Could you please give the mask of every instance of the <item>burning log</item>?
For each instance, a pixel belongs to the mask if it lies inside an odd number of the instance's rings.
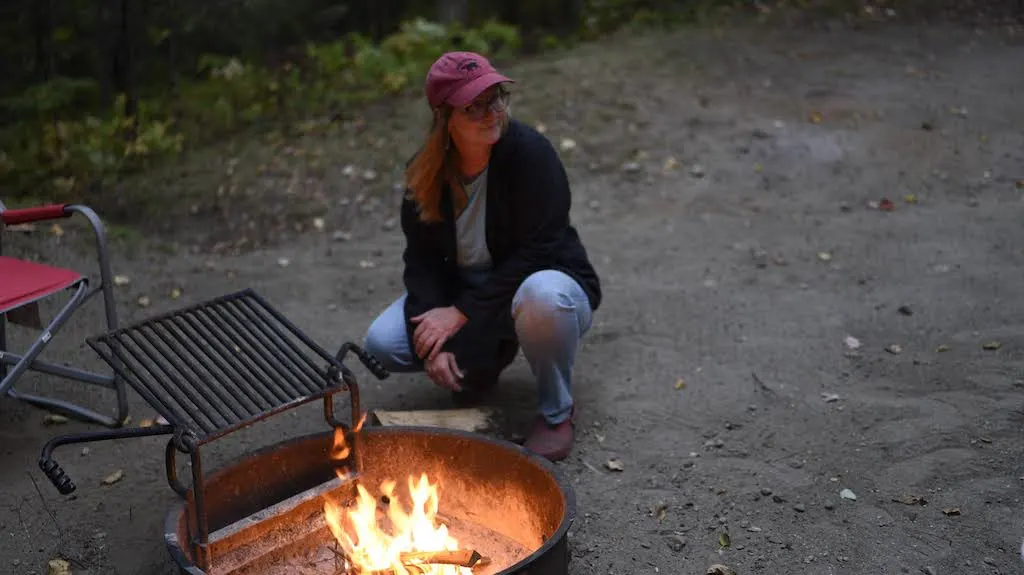
[[[482,567],[490,564],[491,560],[472,549],[465,550],[422,552],[409,552],[401,553],[399,557],[402,564],[411,575],[418,575],[426,573],[426,569],[432,565],[447,565],[470,568]],[[393,569],[374,571],[373,575],[397,575]],[[335,549],[330,549],[339,559],[345,559],[345,554]],[[342,571],[336,575],[350,575],[348,571]]]
[[[490,562],[475,550],[465,549],[467,550],[404,553],[400,554],[400,560],[402,564],[407,566],[426,565],[455,565],[455,566],[472,568],[478,565],[485,565]]]

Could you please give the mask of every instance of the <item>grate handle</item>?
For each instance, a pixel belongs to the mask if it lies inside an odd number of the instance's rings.
[[[56,488],[61,495],[68,495],[74,492],[77,488],[75,484],[58,463],[51,458],[40,458],[39,464],[40,468]]]
[[[124,428],[97,432],[78,434],[72,434],[54,437],[44,445],[39,461],[39,467],[62,495],[68,495],[76,490],[76,485],[58,463],[53,459],[53,451],[58,447],[64,445],[134,437],[173,434],[174,428],[168,425],[156,425],[151,427],[144,427]]]
[[[370,372],[380,380],[387,379],[390,374],[386,368],[382,365],[376,357],[356,344],[351,342],[347,342],[341,346],[335,358],[339,364],[343,364],[345,356],[351,351]]]

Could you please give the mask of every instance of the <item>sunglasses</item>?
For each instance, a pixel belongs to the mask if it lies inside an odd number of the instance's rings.
[[[482,120],[491,110],[497,113],[503,112],[507,108],[510,97],[510,93],[503,88],[499,88],[489,96],[479,98],[470,104],[461,109],[471,120],[476,121]]]

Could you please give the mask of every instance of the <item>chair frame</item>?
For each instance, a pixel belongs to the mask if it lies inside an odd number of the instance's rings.
[[[6,312],[0,314],[0,393],[47,410],[65,414],[70,417],[110,427],[122,427],[129,417],[125,383],[115,370],[109,376],[72,366],[59,365],[39,358],[46,347],[73,314],[97,293],[102,292],[108,332],[118,329],[119,322],[112,288],[113,284],[105,228],[99,216],[89,206],[74,204],[58,204],[20,209],[6,209],[0,201],[0,232],[6,226],[69,218],[76,214],[86,217],[94,233],[100,277],[99,284],[91,287],[89,278],[84,274],[64,290],[74,290],[69,300],[43,329],[41,334],[22,355],[8,351],[6,333]],[[112,416],[99,413],[72,402],[61,399],[17,392],[14,387],[15,382],[28,370],[111,389],[116,392],[116,414]],[[36,300],[19,305],[14,310],[54,295],[58,292],[51,292]],[[0,233],[0,256],[3,254],[3,234]]]

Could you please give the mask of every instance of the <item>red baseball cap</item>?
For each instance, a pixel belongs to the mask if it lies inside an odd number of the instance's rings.
[[[514,81],[496,71],[487,59],[479,54],[471,52],[460,51],[445,53],[434,62],[427,74],[425,85],[425,91],[430,108],[436,108],[444,103],[458,108],[467,105],[487,89],[496,84]]]

